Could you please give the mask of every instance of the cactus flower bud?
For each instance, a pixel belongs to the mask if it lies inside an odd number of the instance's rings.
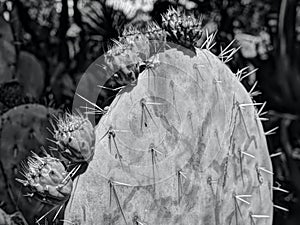
[[[57,127],[54,131],[54,137],[57,141],[57,143],[63,156],[72,162],[90,162],[94,154],[95,137],[93,125],[91,123],[88,119],[81,115],[74,115],[67,113],[63,117],[59,118],[57,122]]]
[[[65,202],[69,197],[71,193],[72,189],[72,182],[70,174],[67,173],[63,165],[59,160],[48,155],[45,157],[41,157],[34,153],[32,156],[28,157],[27,162],[21,164],[23,168],[21,172],[25,179],[26,180],[17,179],[17,181],[21,182],[24,186],[28,186],[37,196],[39,198],[43,201],[51,203],[56,203]]]

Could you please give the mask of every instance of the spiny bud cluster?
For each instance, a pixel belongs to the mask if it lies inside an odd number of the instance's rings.
[[[186,47],[190,48],[196,45],[196,43],[201,37],[203,30],[202,23],[202,19],[197,19],[192,15],[187,15],[176,10],[172,8],[171,7],[166,14],[162,15],[162,26],[168,33],[173,41]]]
[[[57,128],[53,124],[54,130],[54,137],[59,148],[58,150],[62,153],[62,155],[73,163],[82,162],[90,162],[94,154],[95,136],[93,127],[90,121],[81,114],[73,115],[69,113],[65,113],[65,115],[57,119]]]
[[[25,180],[17,179],[17,181],[30,188],[34,194],[43,201],[50,203],[56,204],[58,202],[65,202],[69,197],[71,193],[72,189],[72,182],[71,177],[66,171],[63,164],[59,160],[48,155],[45,157],[41,157],[34,153],[33,152],[32,156],[28,157],[26,162],[22,162],[21,165],[22,168],[20,172],[25,178]]]
[[[157,23],[153,22],[148,22],[145,27],[141,28],[138,29],[137,27],[133,26],[129,26],[125,27],[124,31],[123,31],[121,39],[123,40],[126,39],[130,38],[130,36],[143,35],[144,35],[150,40],[161,40],[161,41],[165,40],[166,36],[166,33]]]

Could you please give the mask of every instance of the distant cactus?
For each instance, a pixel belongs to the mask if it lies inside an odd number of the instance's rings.
[[[43,69],[44,69],[38,59],[33,55],[27,52],[23,51],[21,51],[18,58],[17,70],[17,74],[16,78],[24,88],[25,93],[26,93],[35,98],[39,99],[44,89],[45,85],[45,73]]]
[[[259,117],[260,111],[256,112],[255,107],[259,103],[253,103],[251,97],[239,81],[246,75],[241,72],[234,74],[225,64],[237,50],[225,48],[218,57],[206,49],[211,49],[213,36],[212,34],[202,45],[204,49],[195,47],[196,40],[191,39],[191,44],[187,44],[193,52],[174,45],[165,48],[142,63],[148,64],[138,74],[135,87],[129,86],[121,88],[117,96],[103,116],[95,129],[96,137],[95,154],[87,170],[78,180],[78,185],[74,192],[73,200],[68,204],[65,216],[66,223],[83,224],[162,224],[166,225],[183,224],[207,224],[222,225],[226,224],[271,225],[273,213],[272,192],[273,181],[271,163],[264,133]],[[129,47],[122,45],[127,51],[137,56],[140,51],[134,51]],[[134,59],[130,64],[136,65]],[[117,53],[111,57],[118,57]]]
[[[5,82],[0,84],[0,101],[3,106],[4,107],[0,109],[0,115],[1,115],[6,112],[10,109],[17,106],[24,104],[31,103],[35,102],[36,100],[30,96],[24,91],[24,87],[16,80],[10,80],[12,81]]]

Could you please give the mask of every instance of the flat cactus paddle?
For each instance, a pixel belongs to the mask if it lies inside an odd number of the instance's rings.
[[[222,224],[271,225],[273,213],[272,192],[273,181],[272,167],[262,126],[255,108],[261,104],[251,102],[251,98],[240,82],[241,74],[234,75],[225,64],[236,50],[223,51],[218,58],[208,50],[195,47],[194,54],[185,54],[177,48],[172,47],[153,56],[150,61],[155,57],[156,62],[153,67],[144,69],[139,75],[135,86],[122,88],[98,124],[95,129],[96,140],[94,157],[85,173],[78,178],[78,185],[65,212],[65,220],[77,224],[160,224],[168,225],[181,224]],[[210,50],[212,43],[212,35],[203,45]]]

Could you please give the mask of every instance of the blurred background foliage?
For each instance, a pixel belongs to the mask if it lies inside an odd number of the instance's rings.
[[[37,103],[50,108],[71,110],[76,85],[84,72],[92,62],[106,50],[111,43],[111,38],[117,38],[128,23],[142,26],[149,21],[155,21],[161,24],[161,15],[171,6],[193,13],[198,16],[203,15],[205,27],[209,33],[219,30],[216,37],[217,43],[212,51],[217,53],[234,39],[233,47],[240,47],[240,51],[234,55],[233,60],[228,64],[235,73],[245,67],[245,74],[254,70],[243,82],[244,86],[249,90],[256,85],[253,97],[256,102],[263,102],[267,101],[264,125],[266,131],[278,126],[276,134],[268,136],[269,150],[273,160],[275,185],[289,192],[274,191],[274,203],[288,209],[289,213],[283,210],[275,209],[274,218],[274,225],[300,225],[300,120],[300,59],[299,55],[300,35],[300,1],[292,0],[132,0],[0,0],[0,111],[1,115],[16,106],[31,103]],[[0,199],[0,207],[10,214],[17,210],[22,210],[11,204]],[[0,181],[5,182],[3,169]],[[1,190],[3,196],[8,190]],[[104,99],[110,94],[103,94]],[[28,220],[32,219],[29,215]]]

